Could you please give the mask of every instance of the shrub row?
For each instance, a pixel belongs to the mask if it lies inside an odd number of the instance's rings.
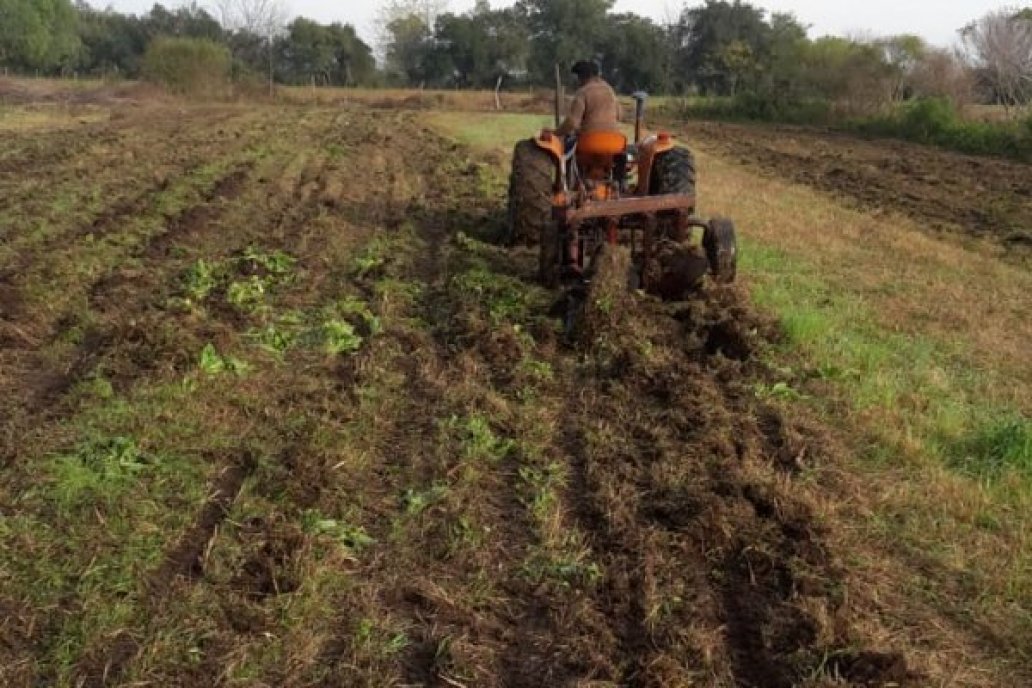
[[[833,104],[827,100],[785,101],[756,94],[744,94],[731,98],[693,98],[675,102],[668,113],[680,118],[772,122],[794,124],[832,126],[874,136],[897,138],[971,154],[1007,157],[1032,162],[1032,115],[1020,121],[985,122],[966,120],[949,101],[941,99],[919,99],[904,104],[883,115],[859,118],[844,117],[836,113]]]
[[[907,104],[888,115],[854,122],[851,126],[861,132],[874,135],[894,137],[972,154],[1002,156],[1032,162],[1032,115],[1022,121],[990,122],[971,121],[962,118],[949,101],[938,99],[920,99]]]

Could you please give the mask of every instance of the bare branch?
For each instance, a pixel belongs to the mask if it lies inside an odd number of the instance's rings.
[[[1032,99],[1032,22],[1027,16],[1012,9],[1005,9],[989,13],[960,31],[964,47],[982,81],[990,91],[993,98],[1007,107],[1024,105]]]

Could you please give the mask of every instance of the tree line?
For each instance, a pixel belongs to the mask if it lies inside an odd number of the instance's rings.
[[[378,60],[352,26],[298,18],[288,22],[281,0],[212,0],[210,7],[194,3],[171,9],[157,3],[147,14],[133,15],[93,7],[79,0],[0,0],[0,67],[29,73],[139,76],[147,68],[146,51],[158,38],[201,41],[218,46],[235,76],[262,75],[282,83],[337,85],[390,85],[435,88],[481,88],[552,85],[557,63],[565,69],[578,59],[594,58],[616,90],[732,98],[740,111],[767,119],[814,108],[862,114],[916,98],[938,98],[957,105],[976,100],[1020,107],[1032,101],[1032,8],[994,11],[958,30],[959,46],[937,49],[913,34],[879,38],[810,37],[808,27],[792,14],[768,12],[742,0],[708,0],[688,4],[663,24],[635,14],[613,12],[614,0],[523,0],[501,9],[481,0],[466,13],[447,12],[447,0],[382,0],[379,22]],[[194,46],[193,53],[211,53],[211,46]]]
[[[491,88],[499,79],[543,85],[552,84],[555,64],[570,66],[576,59],[593,58],[600,64],[604,76],[622,93],[642,90],[664,94],[734,97],[759,110],[798,109],[808,103],[823,103],[859,114],[913,98],[936,97],[957,104],[975,100],[1021,106],[1032,100],[1032,8],[997,10],[958,29],[959,45],[949,48],[934,47],[915,34],[879,38],[809,37],[809,28],[791,13],[771,13],[747,2],[714,0],[686,4],[677,15],[663,24],[631,13],[613,13],[614,0],[519,0],[513,7],[494,9],[487,0],[479,0],[471,11],[460,15],[444,12],[442,0],[387,0],[380,15],[381,41],[386,77],[407,86]]]
[[[0,0],[0,68],[20,73],[54,76],[69,75],[140,78],[149,66],[162,61],[147,57],[148,49],[157,45],[160,52],[176,51],[179,55],[205,56],[204,64],[211,64],[216,53],[236,78],[266,75],[270,64],[276,82],[295,84],[316,82],[323,85],[373,85],[379,76],[372,48],[362,40],[352,26],[340,23],[322,24],[300,16],[287,23],[283,6],[272,0],[221,0],[209,9],[195,2],[173,8],[156,3],[146,14],[134,15],[94,7],[80,0]]]

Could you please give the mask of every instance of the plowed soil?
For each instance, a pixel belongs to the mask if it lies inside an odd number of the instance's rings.
[[[855,624],[857,609],[876,616],[878,603],[850,587],[849,552],[838,552],[805,471],[836,460],[823,428],[797,424],[754,392],[769,375],[758,355],[778,334],[737,289],[708,287],[689,303],[663,304],[600,279],[580,339],[567,343],[550,312],[557,296],[536,286],[532,252],[496,245],[504,210],[503,174],[470,160],[467,150],[424,129],[414,113],[358,110],[248,108],[193,109],[111,121],[66,156],[67,132],[42,135],[0,161],[19,174],[0,178],[7,246],[0,265],[0,681],[3,685],[534,686],[919,686],[934,650]]]
[[[685,139],[690,146],[697,144],[722,156],[759,167],[778,178],[803,183],[850,200],[869,212],[888,210],[905,213],[931,229],[985,238],[1026,259],[1032,248],[1032,171],[1027,164],[995,158],[971,156],[895,140],[867,140],[854,135],[809,128],[694,122],[683,127]]]

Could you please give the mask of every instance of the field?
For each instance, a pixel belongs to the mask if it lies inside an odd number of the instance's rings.
[[[738,286],[708,287],[693,301],[669,305],[602,283],[589,329],[574,346],[564,341],[553,295],[536,284],[534,250],[502,247],[508,151],[548,116],[455,110],[464,103],[405,96],[308,98],[298,89],[288,103],[200,105],[144,96],[74,102],[18,101],[0,109],[0,685],[267,686],[1024,686],[1032,683],[1032,366],[1032,275],[1028,271],[1029,177],[1020,165],[809,131],[692,124],[676,131],[697,153],[703,211],[737,219],[743,255]]]

